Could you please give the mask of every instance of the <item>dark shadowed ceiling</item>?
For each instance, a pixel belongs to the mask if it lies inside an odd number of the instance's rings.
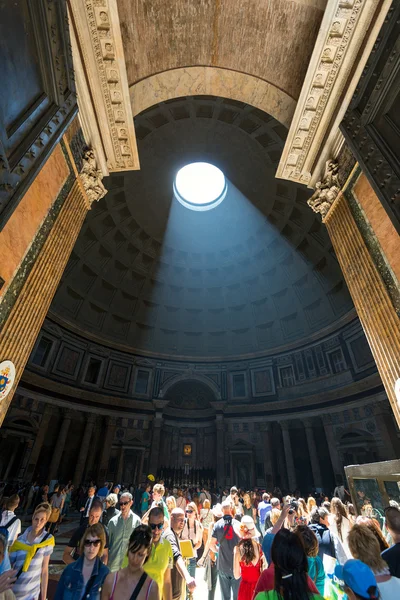
[[[135,119],[142,170],[125,174],[114,174],[104,182],[109,193],[89,212],[52,305],[51,313],[80,333],[115,346],[155,354],[188,357],[225,357],[264,352],[292,344],[300,344],[332,325],[353,307],[325,227],[305,203],[311,192],[304,187],[274,178],[287,130],[267,114],[238,102],[203,96],[168,101],[146,111]],[[207,213],[187,210],[173,198],[172,183],[177,170],[187,163],[200,160],[212,162],[223,170],[228,180],[228,193],[222,204]]]

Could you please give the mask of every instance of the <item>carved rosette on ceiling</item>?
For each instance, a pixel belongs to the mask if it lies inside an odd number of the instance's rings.
[[[87,143],[93,147],[99,159],[99,164],[104,176],[109,172],[139,169],[139,162],[126,71],[116,0],[70,0],[69,6],[70,10],[71,34],[77,83],[78,101],[82,125]]]
[[[335,156],[332,150],[334,145],[338,146],[337,133],[338,128],[337,117],[345,112],[348,102],[347,89],[356,84],[352,78],[352,71],[355,61],[360,62],[358,54],[379,3],[378,0],[328,0],[325,13],[317,40],[278,168],[277,177],[309,185],[314,185],[329,156]],[[325,154],[325,159],[321,164],[321,157]],[[327,138],[331,147],[327,149]]]

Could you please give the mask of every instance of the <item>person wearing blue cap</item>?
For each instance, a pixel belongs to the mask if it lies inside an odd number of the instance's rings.
[[[340,580],[344,582],[344,590],[350,600],[376,600],[380,598],[376,580],[372,570],[364,563],[356,559],[348,559],[344,565],[337,565],[335,569],[335,576]]]

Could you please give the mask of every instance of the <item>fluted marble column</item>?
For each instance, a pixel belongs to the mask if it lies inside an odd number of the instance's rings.
[[[312,419],[305,419],[303,422],[304,424],[311,466],[313,477],[313,482],[315,487],[322,488],[322,478],[317,449],[314,436],[313,427],[313,423]]]
[[[50,305],[87,212],[86,198],[79,181],[75,181],[45,242],[22,288],[0,333],[0,356],[12,361],[16,368],[16,376],[14,385],[10,393],[0,404],[0,427],[3,421],[17,386],[40,330],[45,317],[48,312]]]
[[[286,462],[287,476],[289,489],[292,494],[296,488],[296,477],[293,456],[291,443],[289,430],[290,426],[288,421],[282,421],[280,423],[282,431],[284,450]]]
[[[333,246],[366,336],[398,425],[400,426],[400,407],[395,396],[395,383],[400,375],[400,322],[384,283],[372,258],[353,216],[347,200],[340,192],[337,198],[324,220],[328,230]]]
[[[52,458],[49,469],[48,480],[50,481],[58,478],[60,461],[63,454],[68,433],[71,422],[71,415],[66,411],[62,411],[63,418],[60,430],[58,434],[55,446],[53,451]]]
[[[86,423],[81,445],[79,451],[73,482],[75,486],[80,485],[88,455],[90,445],[90,441],[92,434],[94,426],[95,420],[95,415],[89,414]]]

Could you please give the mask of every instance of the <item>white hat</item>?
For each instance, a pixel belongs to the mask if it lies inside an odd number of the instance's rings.
[[[232,508],[232,503],[228,496],[221,504],[221,508]]]
[[[222,509],[221,504],[216,504],[211,510],[212,514],[217,518],[221,518],[224,516],[223,513]]]
[[[251,533],[251,538],[256,538],[260,537],[260,532],[256,529],[254,521],[252,517],[244,515],[238,525],[235,524],[234,527],[236,534],[241,538],[247,537],[247,532]]]

